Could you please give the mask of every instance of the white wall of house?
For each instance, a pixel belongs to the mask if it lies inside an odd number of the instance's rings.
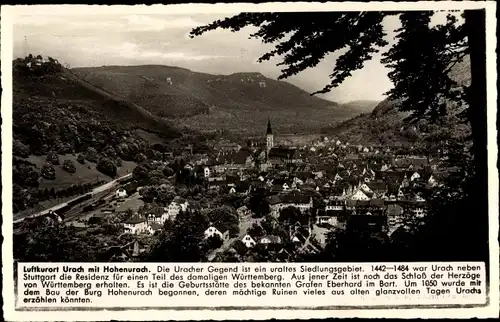
[[[246,245],[247,248],[251,248],[255,246],[256,245],[256,241],[249,235],[247,234],[242,238],[242,242]]]
[[[360,190],[358,190],[349,198],[352,200],[370,200],[370,198],[364,193]]]
[[[144,220],[143,222],[131,224],[125,223],[123,225],[126,232],[133,234],[139,234],[148,232],[148,227],[149,227],[146,221]]]
[[[211,226],[205,230],[204,234],[205,238],[208,238],[213,237],[217,235],[218,236],[222,239],[223,238],[223,234],[216,228],[212,226]]]

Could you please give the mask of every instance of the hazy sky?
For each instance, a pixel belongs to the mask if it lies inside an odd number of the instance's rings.
[[[247,28],[235,33],[222,30],[213,31],[192,39],[187,36],[192,28],[223,18],[229,14],[169,15],[134,14],[122,15],[66,15],[26,15],[15,19],[14,26],[14,57],[20,57],[28,53],[39,54],[56,58],[72,67],[84,67],[88,66],[156,64],[184,67],[195,71],[219,74],[228,74],[236,72],[260,72],[266,76],[275,79],[279,74],[280,68],[276,66],[280,59],[259,64],[255,60],[274,46],[247,37],[256,29]],[[381,65],[377,56],[361,70],[356,72],[340,86],[324,97],[339,102],[364,99],[383,100],[383,93],[391,87],[385,67]],[[286,80],[310,92],[320,89],[329,82],[328,76],[332,70],[335,58],[331,55],[315,68],[307,70]],[[392,17],[383,22],[388,34],[387,40],[392,40],[394,29],[398,27],[399,21],[396,17]]]

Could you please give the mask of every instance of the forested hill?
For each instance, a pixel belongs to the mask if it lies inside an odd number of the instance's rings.
[[[62,196],[68,197],[82,191],[98,181],[105,180],[130,172],[137,157],[154,153],[149,146],[148,136],[165,142],[181,136],[180,131],[173,128],[170,124],[132,103],[127,102],[80,79],[51,58],[46,60],[39,56],[35,58],[31,56],[13,61],[13,188],[15,212],[36,206],[38,202]],[[49,189],[53,194],[47,195]]]
[[[229,75],[216,75],[194,72],[183,68],[153,65],[143,66],[109,66],[90,68],[76,68],[71,70],[86,81],[144,107],[154,115],[178,121],[194,129],[203,130],[226,129],[242,133],[264,132],[268,116],[272,119],[274,128],[281,133],[307,132],[337,123],[357,115],[359,111],[311,95],[307,92],[289,83],[268,78],[259,73],[236,73]]]
[[[407,112],[400,112],[398,109],[399,102],[385,99],[376,106],[372,112],[359,115],[351,119],[332,127],[327,127],[323,128],[322,133],[335,136],[343,141],[347,141],[353,144],[364,144],[381,145],[388,144],[405,145],[424,144],[441,141],[454,138],[462,140],[466,138],[470,131],[469,125],[463,123],[457,114],[462,112],[450,104],[448,110],[448,116],[442,120],[442,123],[434,124],[424,121],[420,121],[414,124],[406,123],[405,118],[410,114]],[[470,83],[471,76],[470,71],[470,63],[467,56],[462,63],[455,65],[450,73],[451,77],[460,85],[466,85]]]

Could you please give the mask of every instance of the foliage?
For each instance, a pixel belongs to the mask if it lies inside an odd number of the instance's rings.
[[[85,164],[85,156],[82,154],[78,154],[77,158],[77,162],[81,164]]]
[[[249,209],[253,212],[254,216],[259,218],[268,215],[270,210],[268,202],[265,200],[264,196],[260,195],[252,195],[249,199]]]
[[[239,232],[239,220],[237,215],[233,208],[228,206],[221,206],[213,209],[209,209],[207,213],[207,219],[216,227],[223,232],[228,230],[231,237],[237,236]]]
[[[55,180],[56,176],[55,169],[52,163],[48,162],[42,167],[41,172],[41,176],[46,179],[51,180]]]
[[[47,154],[47,156],[46,161],[49,162],[54,165],[59,165],[60,163],[58,154],[55,152],[51,152]]]
[[[36,65],[32,55],[22,59],[16,59],[13,63],[13,155],[21,157],[48,155],[48,160],[54,165],[59,164],[57,154],[79,154],[77,161],[81,164],[85,163],[84,158],[92,162],[97,162],[100,154],[108,155],[119,167],[122,159],[132,160],[136,154],[147,151],[148,142],[136,134],[135,130],[139,128],[162,135],[166,138],[177,137],[178,133],[165,123],[156,119],[137,107],[121,101],[88,83],[84,82],[71,72],[63,68],[51,68],[59,64],[51,57],[40,66]],[[53,181],[55,174],[52,166],[40,166],[43,177]],[[18,208],[23,204],[32,204],[32,201],[17,199],[20,203]],[[20,158],[15,158],[13,168],[19,168]],[[25,190],[29,186],[19,180],[20,187]],[[32,195],[37,195],[37,191],[33,191]],[[78,173],[81,167],[76,167]],[[27,66],[30,61],[32,67]]]
[[[76,171],[76,170],[75,166],[71,160],[64,160],[63,163],[63,169],[70,173],[75,173]]]
[[[88,147],[86,151],[86,159],[91,162],[96,163],[97,163],[98,159],[98,153],[96,149],[92,147]]]
[[[197,262],[204,261],[205,257],[204,240],[204,232],[207,222],[203,215],[198,212],[189,213],[180,211],[175,220],[168,230],[162,232],[153,248],[148,260],[154,262]]]
[[[14,156],[18,156],[23,158],[27,158],[28,157],[30,153],[29,146],[26,145],[19,140],[18,139],[14,139],[16,140],[13,140],[13,154]]]
[[[89,262],[96,261],[95,255],[99,253],[98,249],[90,245],[88,241],[78,235],[75,229],[56,222],[42,218],[30,224],[18,234],[14,234],[14,258],[19,261],[38,262]]]
[[[412,111],[411,119],[421,119],[425,117],[436,121],[442,118],[447,112],[448,101],[453,101],[457,103],[459,108],[463,103],[463,88],[457,86],[456,82],[451,79],[449,72],[452,66],[461,61],[467,53],[464,41],[465,34],[462,25],[457,25],[457,16],[448,15],[446,24],[430,28],[430,21],[435,12],[406,12],[399,15],[403,27],[397,30],[396,43],[384,56],[383,63],[393,70],[389,73],[389,78],[396,84],[388,93],[391,100],[400,100],[402,111]]]
[[[19,161],[13,163],[13,183],[21,186],[34,187],[38,187],[39,183],[39,174],[34,165],[26,161],[23,162],[19,160]]]
[[[324,93],[339,85],[355,71],[362,68],[365,62],[386,45],[382,24],[383,19],[390,15],[398,15],[403,26],[396,31],[396,40],[384,55],[382,61],[391,70],[389,76],[395,87],[388,92],[389,99],[384,102],[389,108],[376,107],[370,116],[362,115],[356,120],[348,121],[364,128],[362,132],[371,131],[368,135],[359,135],[357,139],[361,141],[370,136],[379,137],[380,145],[396,141],[400,137],[412,144],[420,137],[404,128],[399,134],[383,129],[383,123],[392,114],[393,124],[401,126],[406,121],[423,121],[436,122],[442,126],[444,117],[451,114],[457,117],[465,116],[470,124],[475,166],[470,168],[472,177],[456,186],[463,191],[440,195],[440,206],[431,211],[432,215],[425,225],[408,236],[408,243],[415,239],[413,251],[406,253],[413,258],[426,257],[464,259],[479,258],[475,254],[463,251],[465,240],[470,241],[482,252],[479,257],[486,261],[487,239],[487,197],[488,193],[486,163],[486,101],[485,10],[465,10],[460,20],[454,15],[449,15],[445,23],[431,27],[430,21],[436,12],[314,12],[292,13],[244,13],[192,29],[190,36],[194,37],[216,29],[228,29],[235,32],[247,26],[253,26],[259,29],[251,36],[260,39],[265,43],[276,43],[274,48],[259,58],[260,62],[282,55],[283,61],[277,65],[284,66],[279,77],[283,79],[315,66],[330,53],[340,53],[330,76],[331,83],[315,93]],[[335,260],[367,260],[371,258],[381,260],[387,245],[384,238],[367,234],[357,236],[358,232],[347,230],[331,233],[327,253]],[[466,55],[470,56],[471,83],[455,81],[450,73],[455,65],[463,61]],[[480,213],[479,217],[471,220],[461,216],[455,216],[456,211],[462,214],[464,209],[470,209],[469,213]],[[404,121],[392,110],[395,105],[399,111],[408,112],[410,117]],[[444,244],[438,241],[444,232],[448,238]],[[342,141],[352,139],[349,132]],[[467,205],[475,205],[476,212]],[[378,122],[381,116],[387,117]]]
[[[99,171],[111,177],[115,177],[117,173],[117,167],[115,163],[110,159],[105,157],[101,157],[98,162],[96,168]]]

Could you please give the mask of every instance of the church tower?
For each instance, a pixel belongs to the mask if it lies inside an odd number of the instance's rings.
[[[267,151],[268,153],[270,149],[273,148],[274,143],[273,140],[273,135],[271,125],[271,123],[269,119],[268,120],[266,135],[266,141]]]

